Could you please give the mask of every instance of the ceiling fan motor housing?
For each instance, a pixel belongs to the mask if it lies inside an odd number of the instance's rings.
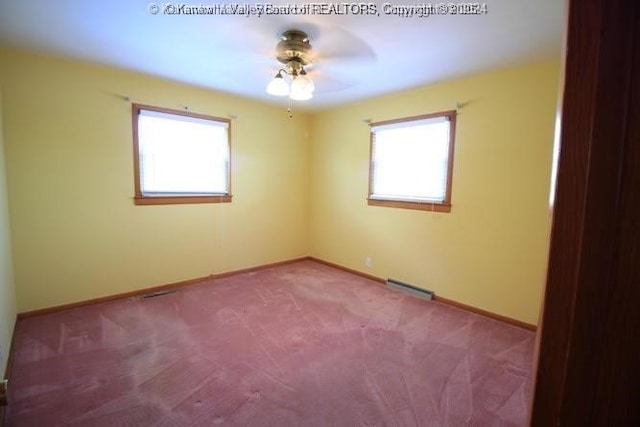
[[[308,36],[305,32],[298,30],[288,30],[283,33],[280,41],[276,47],[276,57],[282,64],[291,64],[292,61],[299,64],[301,66],[306,66],[312,63],[312,46],[310,45]]]

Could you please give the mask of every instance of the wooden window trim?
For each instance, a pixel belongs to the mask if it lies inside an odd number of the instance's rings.
[[[369,197],[367,200],[369,206],[374,206],[389,207],[407,209],[420,210],[436,212],[443,212],[447,213],[451,211],[451,204],[442,202],[419,202],[398,200],[378,199]]]
[[[134,170],[134,188],[135,192],[134,201],[134,205],[156,205],[179,204],[223,203],[229,203],[232,201],[231,186],[231,174],[232,164],[231,155],[229,158],[229,166],[227,171],[228,193],[217,195],[177,195],[173,196],[163,195],[151,196],[147,195],[143,195],[141,188],[139,145],[138,118],[141,110],[145,110],[208,120],[222,122],[227,124],[229,153],[231,153],[231,122],[229,119],[186,111],[177,110],[161,107],[132,103],[132,110],[133,150]]]
[[[137,205],[155,205],[178,204],[191,204],[214,203],[228,203],[232,201],[232,195],[213,195],[211,196],[148,196],[140,197],[136,196],[133,202]]]
[[[439,112],[402,118],[371,123],[370,127],[400,123],[442,117],[447,117],[450,124],[450,135],[447,170],[447,180],[445,198],[442,202],[436,202],[405,200],[382,199],[376,197],[372,197],[373,179],[373,170],[372,166],[373,156],[373,132],[370,131],[369,164],[369,182],[367,202],[369,206],[387,207],[449,213],[452,207],[451,201],[455,138],[456,130],[456,124],[457,110],[448,110]]]

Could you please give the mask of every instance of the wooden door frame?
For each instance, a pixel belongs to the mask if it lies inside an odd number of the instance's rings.
[[[546,289],[539,335],[539,350],[531,422],[535,426],[640,425],[640,405],[637,401],[640,384],[640,227],[640,3],[636,0],[570,0],[561,115],[560,152]]]

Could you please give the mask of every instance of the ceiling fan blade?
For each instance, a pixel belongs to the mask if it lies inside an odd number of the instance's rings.
[[[331,74],[320,70],[316,69],[308,73],[309,77],[313,80],[315,87],[315,92],[320,94],[325,93],[337,92],[348,89],[358,84],[356,80],[352,75],[351,77],[339,78]]]
[[[284,66],[276,58],[276,47],[284,32],[290,30],[298,30],[307,34],[312,48],[311,64],[304,67],[316,85],[316,91],[320,93],[342,91],[357,85],[361,75],[366,71],[366,67],[376,62],[377,58],[375,51],[367,42],[349,30],[328,23],[327,17],[315,16],[268,15],[251,21],[251,25],[239,32],[231,25],[221,31],[229,33],[229,56],[234,58],[234,63],[239,67],[245,68],[242,64],[251,64],[263,71],[266,82]],[[218,46],[222,50],[226,50],[224,46]]]
[[[332,26],[322,27],[316,37],[310,36],[311,42],[319,57],[322,61],[333,60],[345,60],[356,61],[370,64],[376,62],[377,58],[375,51],[368,43],[353,33],[340,27]]]
[[[328,24],[319,17],[306,17],[302,19],[296,16],[282,15],[269,15],[253,21],[246,31],[234,34],[230,45],[237,49],[239,45],[248,49],[275,57],[275,45],[280,41],[280,37],[285,31],[294,29],[305,32],[309,37],[310,43],[313,49],[314,56],[320,60],[346,59],[373,63],[377,58],[375,52],[364,40],[353,33],[337,26]]]

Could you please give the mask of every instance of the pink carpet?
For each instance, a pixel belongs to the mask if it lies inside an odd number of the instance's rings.
[[[10,402],[6,421],[9,426],[469,426],[526,426],[535,333],[435,302],[424,301],[387,289],[381,284],[310,261],[302,262],[215,280],[183,288],[173,294],[150,299],[130,298],[22,320],[17,327],[10,382]]]

